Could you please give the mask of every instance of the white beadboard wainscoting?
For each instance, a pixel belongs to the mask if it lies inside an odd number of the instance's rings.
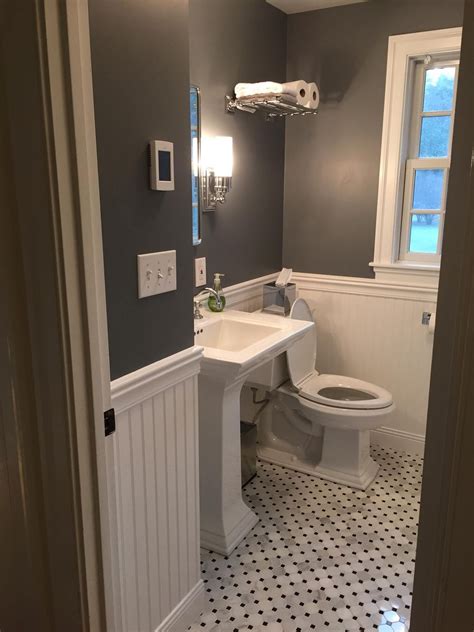
[[[421,322],[423,312],[436,313],[437,289],[423,287],[383,283],[368,279],[298,273],[292,278],[297,284],[299,295],[311,304],[318,331],[317,367],[320,372],[347,375],[368,381],[384,387],[392,393],[397,408],[390,426],[381,428],[374,432],[372,438],[374,443],[423,455],[433,346],[433,336]]]
[[[116,431],[106,439],[107,478],[110,503],[109,511],[113,555],[114,597],[114,632],[181,632],[199,616],[204,604],[204,590],[200,574],[199,474],[198,453],[198,390],[197,379],[202,349],[193,347],[116,380],[111,383],[112,402],[116,415]]]

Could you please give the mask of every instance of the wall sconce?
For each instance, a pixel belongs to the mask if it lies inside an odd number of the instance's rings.
[[[232,137],[216,136],[216,137],[203,139],[201,154],[201,186],[203,207],[205,211],[215,210],[218,203],[224,203],[226,195],[231,188],[232,182],[233,156],[233,144]]]

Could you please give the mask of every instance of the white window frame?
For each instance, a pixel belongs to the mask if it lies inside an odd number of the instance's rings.
[[[410,149],[410,125],[413,114],[414,75],[417,61],[428,55],[436,56],[459,56],[463,28],[454,28],[393,36],[389,37],[386,83],[377,212],[374,261],[370,264],[374,269],[377,280],[407,284],[412,284],[436,287],[438,283],[440,262],[418,257],[416,261],[400,258],[405,180],[407,176],[406,162]]]
[[[458,79],[459,56],[451,54],[442,58],[431,55],[416,62],[413,88],[412,109],[409,132],[409,143],[408,156],[406,160],[406,171],[401,222],[401,228],[398,261],[440,264],[446,206],[447,188],[449,173]],[[451,109],[443,111],[435,111],[425,112],[423,105],[424,100],[426,72],[434,68],[443,68],[455,66],[453,101]],[[451,120],[447,157],[443,158],[418,158],[421,137],[422,122],[428,117],[450,116]],[[434,169],[443,171],[443,187],[440,211],[420,210],[414,211],[412,207],[415,179],[415,171],[428,170]],[[437,249],[435,254],[409,252],[410,230],[412,215],[428,215],[433,213],[440,215]]]

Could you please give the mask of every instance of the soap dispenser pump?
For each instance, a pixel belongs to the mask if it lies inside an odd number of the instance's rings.
[[[225,275],[221,273],[215,273],[214,278],[213,288],[219,298],[219,302],[214,295],[209,295],[208,304],[209,309],[214,312],[223,312],[226,302],[225,296],[223,295],[222,290],[221,278]]]

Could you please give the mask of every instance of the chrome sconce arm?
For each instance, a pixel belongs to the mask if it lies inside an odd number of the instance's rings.
[[[213,170],[209,169],[202,175],[202,199],[204,211],[216,210],[218,204],[223,204],[225,201],[227,193],[229,192],[232,186],[232,177],[224,176],[216,176]]]

